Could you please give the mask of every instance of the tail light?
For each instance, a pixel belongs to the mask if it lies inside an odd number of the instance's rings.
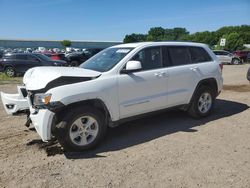
[[[219,65],[222,73],[223,68],[223,64],[221,63]]]

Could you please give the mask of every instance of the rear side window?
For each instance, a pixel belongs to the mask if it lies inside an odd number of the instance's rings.
[[[27,55],[14,55],[16,56],[15,59],[20,60],[27,60]]]
[[[168,67],[172,66],[172,64],[169,56],[168,47],[164,46],[162,48],[162,57],[163,65],[164,67]]]
[[[189,49],[191,57],[192,63],[196,63],[207,62],[212,61],[212,59],[205,49],[204,49],[200,47],[189,47]]]
[[[169,57],[171,60],[173,66],[184,65],[189,64],[191,63],[191,59],[188,48],[186,47],[181,47],[177,46],[179,47],[175,46],[177,47],[168,47]]]

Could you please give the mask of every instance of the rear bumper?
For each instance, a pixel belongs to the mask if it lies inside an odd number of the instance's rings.
[[[223,78],[220,74],[220,76],[218,76],[216,80],[217,80],[217,84],[218,90],[217,96],[220,94],[223,89]]]
[[[29,110],[29,106],[27,98],[25,97],[21,91],[21,89],[22,89],[26,88],[22,86],[17,86],[18,93],[16,94],[9,94],[2,92],[1,93],[1,97],[4,108],[7,113],[8,114],[13,115],[24,111]]]
[[[40,110],[30,114],[30,116],[29,116],[37,132],[41,138],[44,142],[51,140],[52,136],[51,135],[51,128],[54,121],[55,113],[54,113],[47,109],[40,109]],[[30,110],[33,111],[34,109]]]

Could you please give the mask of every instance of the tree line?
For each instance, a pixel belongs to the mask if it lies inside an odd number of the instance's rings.
[[[223,49],[231,51],[240,50],[244,49],[244,44],[250,44],[250,25],[242,25],[240,26],[226,26],[219,29],[215,31],[211,31],[197,32],[192,34],[185,28],[178,27],[170,29],[169,28],[157,27],[150,28],[147,34],[139,34],[133,33],[125,36],[123,42],[126,43],[136,42],[153,41],[184,41],[197,42],[204,43],[208,45],[213,49]],[[226,43],[225,47],[220,47],[220,41],[221,37],[226,39]]]

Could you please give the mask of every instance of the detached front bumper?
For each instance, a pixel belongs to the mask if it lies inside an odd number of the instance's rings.
[[[37,132],[41,138],[44,142],[51,140],[52,136],[51,135],[51,129],[52,125],[54,122],[55,113],[54,113],[47,109],[39,109],[38,111],[34,111],[36,112],[30,114],[30,116],[29,116]],[[31,109],[31,112],[35,110],[33,109]]]
[[[44,142],[51,140],[52,136],[51,135],[51,128],[54,122],[55,113],[51,111],[48,109],[34,109],[32,106],[30,99],[27,95],[27,94],[26,90],[24,86],[19,86],[17,87],[18,93],[16,94],[9,94],[2,92],[1,93],[1,97],[3,105],[7,114],[11,115],[15,115],[25,113],[29,114],[29,118],[34,126],[37,132],[41,138]]]
[[[16,94],[9,94],[2,92],[1,93],[1,97],[4,108],[7,113],[8,114],[12,115],[24,112],[29,110],[29,104],[27,99],[26,91],[24,86],[17,86],[18,93]]]

